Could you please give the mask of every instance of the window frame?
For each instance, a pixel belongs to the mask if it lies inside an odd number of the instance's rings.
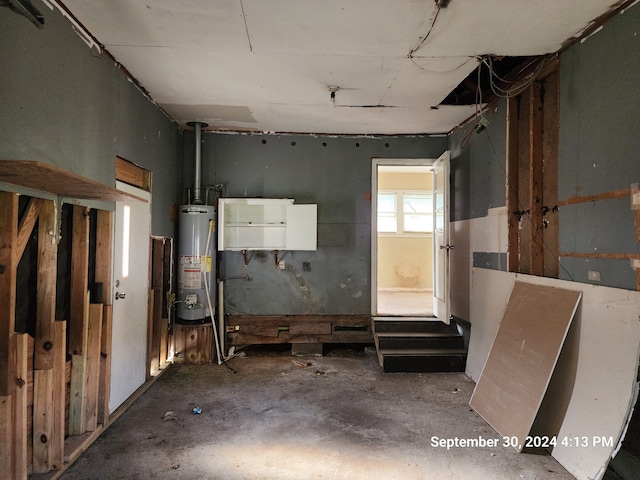
[[[406,231],[404,227],[405,223],[404,198],[405,195],[422,195],[431,197],[432,207],[430,215],[433,219],[433,190],[416,190],[394,189],[381,189],[377,191],[378,196],[384,194],[394,194],[396,199],[395,206],[395,214],[397,230],[394,232],[377,231],[378,236],[387,237],[433,237],[433,222],[432,220],[430,230],[422,232],[416,231]],[[378,217],[377,226],[380,227],[379,214],[380,201],[377,201],[377,213]]]

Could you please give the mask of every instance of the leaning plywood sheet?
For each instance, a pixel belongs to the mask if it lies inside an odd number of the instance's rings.
[[[471,398],[470,405],[498,432],[505,437],[518,439],[510,444],[519,451],[523,448],[543,399],[566,335],[581,298],[580,292],[519,282],[515,282],[507,307],[482,373]]]
[[[557,444],[551,453],[560,464],[579,480],[589,480],[601,478],[621,439],[635,401],[637,368],[640,351],[640,292],[478,268],[474,268],[471,286],[471,317],[473,321],[466,372],[473,380],[478,381],[508,299],[508,293],[516,280],[529,283],[582,291],[582,301],[572,325],[570,334],[571,342],[566,342],[544,402],[557,406],[561,425],[548,430],[556,435]],[[542,420],[542,409],[535,422]]]

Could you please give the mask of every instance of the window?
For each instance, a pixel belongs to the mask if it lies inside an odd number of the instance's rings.
[[[395,233],[398,231],[397,193],[378,193],[378,219],[377,226],[378,232]]]
[[[433,196],[431,192],[382,191],[378,193],[377,220],[377,229],[379,233],[412,234],[424,234],[433,232]]]

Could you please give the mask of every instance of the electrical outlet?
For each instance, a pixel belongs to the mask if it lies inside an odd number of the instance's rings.
[[[600,272],[596,271],[588,271],[588,279],[591,281],[600,281]]]
[[[285,270],[285,262],[284,260],[280,260],[278,264],[278,269],[281,270]]]
[[[303,271],[307,272],[311,271],[311,266],[310,262],[306,261],[302,263],[303,269]]]

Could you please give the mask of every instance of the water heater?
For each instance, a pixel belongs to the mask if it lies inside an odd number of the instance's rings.
[[[215,207],[207,205],[181,205],[179,209],[179,228],[177,270],[176,322],[182,324],[198,324],[211,323],[215,313],[216,264],[215,260],[216,244],[216,235],[215,228],[216,212]]]

